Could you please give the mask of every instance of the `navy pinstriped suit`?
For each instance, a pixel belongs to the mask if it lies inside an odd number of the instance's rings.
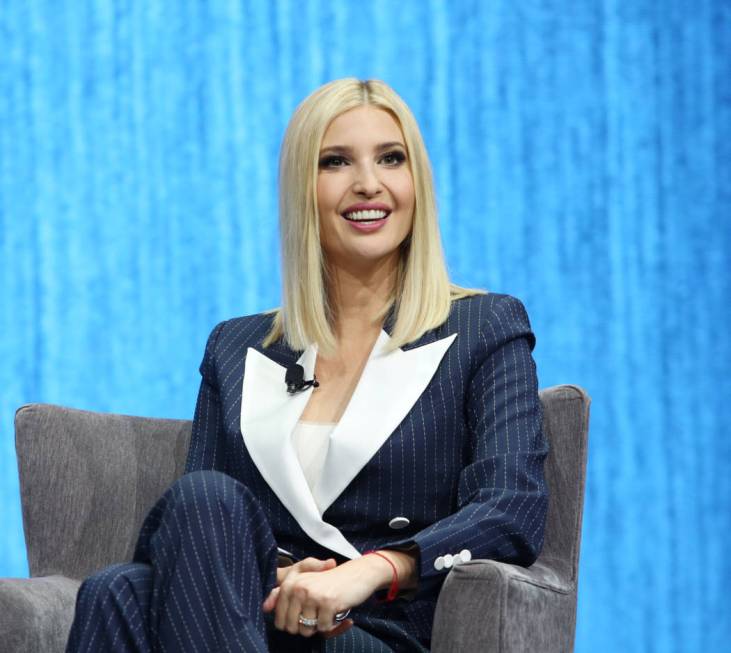
[[[380,354],[394,323],[390,312],[345,413],[333,432],[321,483],[310,492],[298,467],[289,435],[313,390],[292,396],[285,393],[285,367],[299,361],[311,379],[316,359],[316,346],[295,353],[280,341],[264,349],[261,344],[271,324],[272,314],[259,314],[222,322],[210,334],[201,368],[202,378],[185,472],[155,505],[142,528],[133,563],[112,566],[86,580],[79,593],[69,650],[94,650],[93,641],[107,643],[99,650],[214,650],[255,651],[274,650],[381,651],[415,651],[428,649],[435,606],[441,582],[461,553],[529,566],[542,548],[547,502],[543,465],[548,448],[541,429],[542,413],[532,352],[535,342],[523,304],[513,297],[492,293],[454,300],[447,322],[391,354]],[[418,554],[419,587],[415,594],[390,604],[370,602],[351,611],[357,627],[331,640],[296,638],[273,631],[261,614],[260,603],[274,584],[277,545],[297,556],[335,557],[340,563],[369,549],[410,549]]]

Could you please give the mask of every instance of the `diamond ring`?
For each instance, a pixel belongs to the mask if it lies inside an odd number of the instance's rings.
[[[298,619],[298,623],[304,626],[309,627],[316,627],[318,623],[318,618],[307,618],[300,614]]]

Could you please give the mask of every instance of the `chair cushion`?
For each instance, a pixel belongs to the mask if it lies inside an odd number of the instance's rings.
[[[60,576],[53,576],[28,579],[0,579],[0,639],[2,651],[9,653],[51,653],[64,651],[74,613],[77,592],[80,585],[79,581]]]

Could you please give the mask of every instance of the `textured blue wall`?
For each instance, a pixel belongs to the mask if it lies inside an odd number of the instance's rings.
[[[731,572],[725,536],[731,531],[730,348],[731,291],[731,6],[726,0],[609,0],[348,2],[51,2],[3,2],[0,11],[0,336],[0,575],[26,575],[13,438],[13,411],[22,403],[43,401],[90,409],[156,416],[191,417],[205,337],[217,320],[274,306],[280,298],[276,222],[276,159],[285,124],[297,103],[323,82],[343,76],[378,77],[393,85],[412,107],[423,129],[435,169],[446,250],[454,281],[514,294],[524,299],[538,336],[537,357],[541,386],[573,381],[593,395],[590,455],[581,565],[577,651],[718,651],[731,640],[731,615],[727,602]]]

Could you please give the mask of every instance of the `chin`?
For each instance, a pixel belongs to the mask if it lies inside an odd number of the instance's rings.
[[[397,246],[389,248],[359,248],[355,247],[338,253],[336,260],[344,260],[352,264],[374,265],[398,252],[399,248]]]

